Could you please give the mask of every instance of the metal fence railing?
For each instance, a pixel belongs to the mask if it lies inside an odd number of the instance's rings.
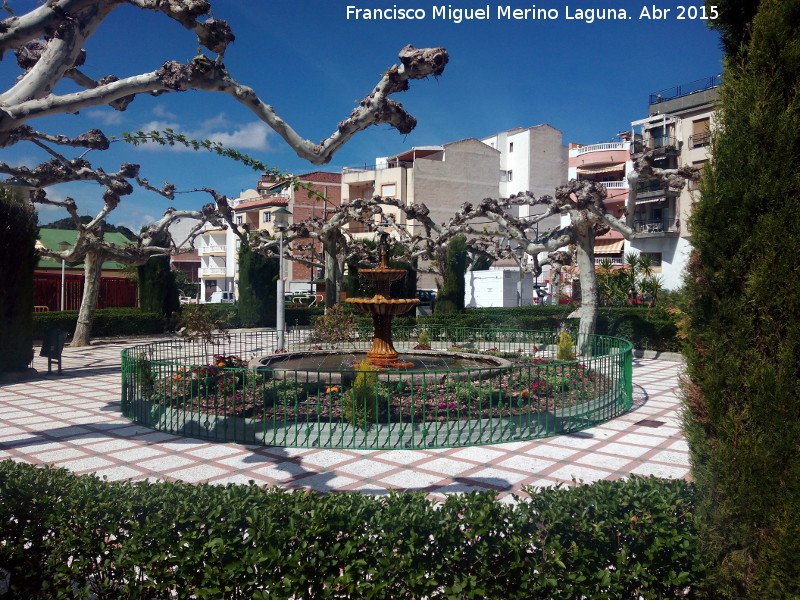
[[[394,345],[402,353],[418,353],[424,366],[410,371],[374,371],[359,363],[372,343],[371,330],[361,329],[335,352],[345,354],[344,367],[333,369],[312,366],[281,368],[282,353],[277,355],[274,331],[240,333],[206,342],[174,340],[138,345],[122,351],[122,408],[124,415],[138,423],[160,431],[218,441],[283,446],[326,448],[422,448],[464,446],[534,439],[578,431],[616,417],[632,405],[632,344],[619,338],[593,336],[578,359],[557,360],[559,335],[551,332],[425,326],[431,350],[418,350],[420,328],[400,327],[394,329]],[[312,330],[297,330],[286,333],[287,358],[313,361],[332,352],[330,347],[315,340]],[[443,356],[456,362],[443,367],[437,363]],[[273,357],[266,367],[258,357]]]

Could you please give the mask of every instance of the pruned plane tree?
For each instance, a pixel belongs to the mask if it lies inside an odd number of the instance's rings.
[[[444,48],[417,49],[409,45],[399,52],[399,64],[391,65],[346,118],[339,122],[331,135],[317,143],[304,138],[250,87],[238,81],[224,64],[224,54],[235,36],[227,21],[210,16],[211,4],[206,0],[48,0],[26,14],[13,15],[0,22],[0,56],[7,62],[12,52],[22,73],[0,96],[0,148],[26,143],[33,144],[48,154],[51,160],[38,165],[19,166],[0,161],[0,172],[30,184],[32,201],[65,208],[77,224],[78,242],[65,252],[45,251],[44,255],[74,264],[85,263],[86,284],[73,345],[84,345],[88,343],[99,287],[99,269],[104,259],[111,259],[132,265],[143,264],[149,257],[186,251],[197,232],[192,232],[186,240],[163,242],[169,224],[179,218],[194,217],[201,221],[232,221],[226,197],[199,182],[198,190],[209,193],[214,202],[196,211],[167,210],[162,218],[148,226],[133,246],[123,247],[104,242],[100,223],[137,186],[171,201],[178,192],[173,185],[153,186],[141,174],[139,165],[127,163],[112,173],[89,162],[93,152],[107,150],[112,139],[96,127],[76,137],[38,129],[33,123],[39,118],[74,113],[90,107],[106,105],[121,112],[140,95],[154,96],[188,90],[223,93],[249,110],[281,136],[299,156],[315,164],[324,164],[356,133],[376,124],[388,124],[405,135],[415,127],[417,121],[391,96],[408,89],[411,80],[441,75],[449,58]],[[123,5],[157,13],[196,33],[198,44],[206,50],[186,63],[167,61],[150,71],[122,78],[111,73],[95,81],[80,69],[86,60],[86,43],[112,11]],[[46,189],[59,184],[78,181],[97,182],[104,206],[88,224],[79,221],[77,204],[73,199],[49,200]],[[163,132],[171,143],[188,143],[184,138]],[[59,83],[68,81],[72,84],[69,92],[60,93]],[[220,154],[232,156],[217,145],[203,146]],[[250,160],[251,167],[264,169],[263,164]]]

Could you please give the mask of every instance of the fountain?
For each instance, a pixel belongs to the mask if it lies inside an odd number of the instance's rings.
[[[371,364],[382,369],[401,370],[411,368],[415,363],[400,361],[392,341],[392,323],[394,316],[404,313],[421,302],[417,299],[392,299],[390,290],[392,282],[402,279],[406,274],[405,269],[393,269],[388,266],[388,233],[381,232],[379,242],[379,267],[374,269],[359,269],[359,273],[366,279],[376,283],[376,294],[371,298],[347,298],[346,302],[353,305],[359,312],[372,315],[374,335],[372,347],[366,355]]]

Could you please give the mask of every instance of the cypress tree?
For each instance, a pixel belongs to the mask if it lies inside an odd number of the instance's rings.
[[[467,267],[467,242],[465,236],[459,235],[450,240],[447,246],[442,267],[443,282],[438,291],[434,309],[435,314],[440,314],[462,312],[464,308],[465,284],[465,275]]]
[[[169,317],[180,308],[179,292],[175,278],[170,266],[170,260],[168,256],[150,258],[145,264],[138,267],[139,295],[140,307],[145,311],[158,313]]]
[[[276,283],[279,272],[278,259],[253,253],[249,245],[243,243],[240,248],[238,258],[239,262],[238,297],[237,303],[239,316],[243,326],[248,327],[274,327],[276,323],[276,299],[277,288]]]
[[[37,213],[31,204],[22,200],[18,194],[6,188],[0,188],[0,283],[0,372],[25,370],[33,358],[33,338],[34,272],[39,258],[35,246],[38,236]]]
[[[726,51],[718,130],[714,133],[711,162],[704,172],[701,195],[691,223],[694,249],[687,279],[690,326],[686,353],[688,377],[685,387],[685,428],[691,451],[705,557],[711,568],[710,589],[723,598],[771,600],[800,597],[800,337],[800,213],[794,204],[800,193],[800,0],[763,0],[751,22],[745,23],[733,2],[721,3],[733,17],[715,26],[722,31]]]

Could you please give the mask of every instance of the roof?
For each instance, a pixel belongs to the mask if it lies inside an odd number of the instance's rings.
[[[237,205],[234,209],[235,212],[241,212],[256,209],[266,208],[270,207],[287,206],[289,202],[289,198],[277,197],[273,197],[247,202],[243,202]]]
[[[41,228],[39,234],[39,242],[48,249],[56,251],[60,251],[59,242],[66,242],[72,246],[74,245],[78,235],[78,230],[72,230]],[[120,233],[107,233],[104,234],[104,240],[122,246],[131,245],[133,242]],[[38,268],[61,268],[61,261],[47,258],[42,258],[38,264]],[[126,265],[113,261],[107,261],[102,264],[102,269],[122,269]],[[72,265],[71,268],[82,267],[83,265]]]
[[[301,181],[305,181],[317,183],[341,183],[342,176],[340,172],[313,171],[314,172],[305,173],[297,176]]]

